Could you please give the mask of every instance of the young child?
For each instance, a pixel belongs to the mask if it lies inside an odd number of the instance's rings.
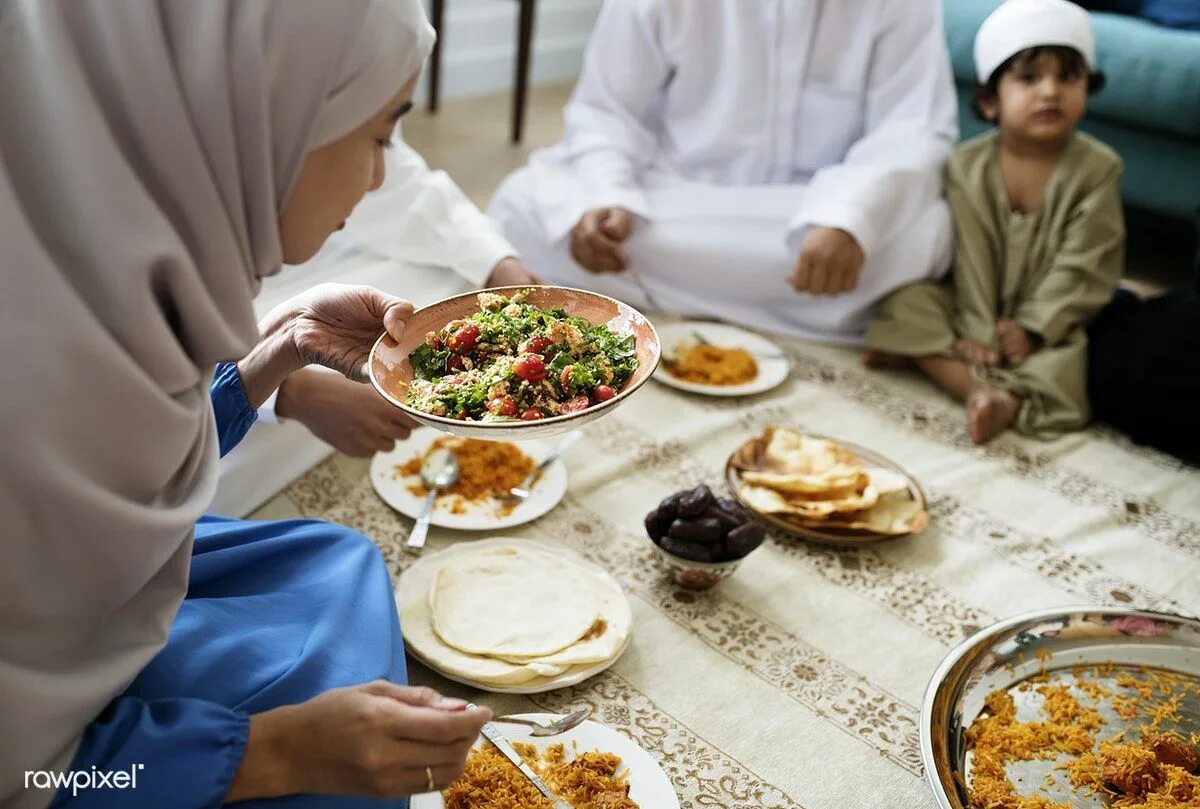
[[[957,147],[946,168],[946,195],[954,218],[957,244],[953,269],[947,279],[904,287],[886,299],[868,333],[864,362],[873,368],[915,366],[967,405],[971,440],[982,444],[1010,426],[1035,435],[1080,428],[1090,419],[1086,381],[1086,324],[1111,297],[1124,267],[1124,224],[1118,188],[1122,162],[1112,150],[1074,128],[1085,112],[1088,95],[1103,86],[1103,76],[1095,71],[1094,41],[1089,13],[1067,0],[1008,0],[989,16],[977,34],[975,111],[996,128]]]

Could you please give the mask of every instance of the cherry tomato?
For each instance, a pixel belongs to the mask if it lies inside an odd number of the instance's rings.
[[[446,339],[446,346],[452,351],[459,354],[468,354],[474,349],[478,341],[480,334],[479,328],[473,324],[467,324],[458,329]]]
[[[522,420],[531,421],[543,419],[544,415],[543,411],[539,408],[530,408],[522,412],[520,417]]]
[[[518,378],[531,383],[538,383],[546,378],[546,369],[544,360],[536,354],[524,354],[513,363],[513,372]]]
[[[513,417],[517,415],[517,403],[514,397],[510,395],[505,395],[491,400],[488,404],[489,411],[496,415],[509,417]]]
[[[535,354],[544,355],[548,349],[554,345],[553,341],[543,336],[537,336],[528,340],[527,351]]]
[[[586,409],[590,404],[589,398],[585,395],[579,395],[567,400],[563,405],[563,411],[566,413],[577,412]]]
[[[462,371],[465,367],[461,356],[451,356],[446,364],[447,371]]]
[[[607,401],[615,397],[616,393],[612,387],[603,384],[596,387],[593,391],[593,397],[595,401],[600,402]]]
[[[574,366],[568,366],[563,369],[560,378],[560,384],[564,393],[569,393],[571,384],[571,372]]]

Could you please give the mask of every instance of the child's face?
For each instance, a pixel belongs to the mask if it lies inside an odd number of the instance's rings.
[[[1050,142],[1065,139],[1084,115],[1088,94],[1088,77],[1086,72],[1068,70],[1056,54],[1044,52],[1032,58],[1019,58],[1001,77],[997,87],[997,97],[983,104],[986,116],[997,123],[1003,132],[1020,136],[1030,140]]]

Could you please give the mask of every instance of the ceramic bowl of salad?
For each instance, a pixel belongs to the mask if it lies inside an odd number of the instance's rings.
[[[565,287],[538,286],[500,288],[453,296],[414,312],[399,343],[385,333],[372,349],[369,364],[370,381],[381,395],[420,424],[465,437],[502,440],[543,438],[567,432],[614,410],[653,375],[661,356],[659,337],[649,320],[634,308],[604,295]]]

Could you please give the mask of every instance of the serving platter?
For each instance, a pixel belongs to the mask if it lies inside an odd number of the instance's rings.
[[[887,534],[869,530],[830,527],[814,528],[754,509],[741,495],[742,482],[741,471],[735,463],[740,452],[758,438],[752,438],[737,448],[727,459],[725,470],[726,486],[738,503],[757,519],[787,535],[807,540],[836,545],[858,545],[898,538],[909,535]],[[882,468],[900,475],[905,479],[909,494],[922,510],[928,511],[927,497],[919,482],[896,462],[863,446],[840,439],[801,430],[805,435],[815,438],[832,441],[857,456],[864,466]]]
[[[1032,721],[1040,706],[1036,689],[1021,687],[1034,678],[1053,684],[1071,685],[1080,670],[1097,673],[1099,686],[1119,693],[1118,679],[1127,673],[1144,675],[1147,669],[1173,672],[1179,680],[1200,686],[1200,622],[1193,618],[1126,608],[1075,607],[1025,613],[985,628],[952,650],[935,672],[925,694],[921,719],[921,752],[926,773],[939,809],[970,809],[967,787],[972,783],[972,754],[967,750],[966,731],[983,710],[985,697],[997,690],[1009,691],[1017,705],[1019,721]],[[1087,795],[1072,789],[1058,767],[1061,759],[1011,763],[1005,771],[1021,795],[1037,794],[1076,809],[1097,809],[1108,805],[1100,794]],[[1182,692],[1177,717],[1163,724],[1163,731],[1200,732],[1200,697],[1193,688]],[[1145,717],[1125,718],[1102,704],[1097,706],[1105,722],[1101,740],[1125,730],[1135,741]]]

